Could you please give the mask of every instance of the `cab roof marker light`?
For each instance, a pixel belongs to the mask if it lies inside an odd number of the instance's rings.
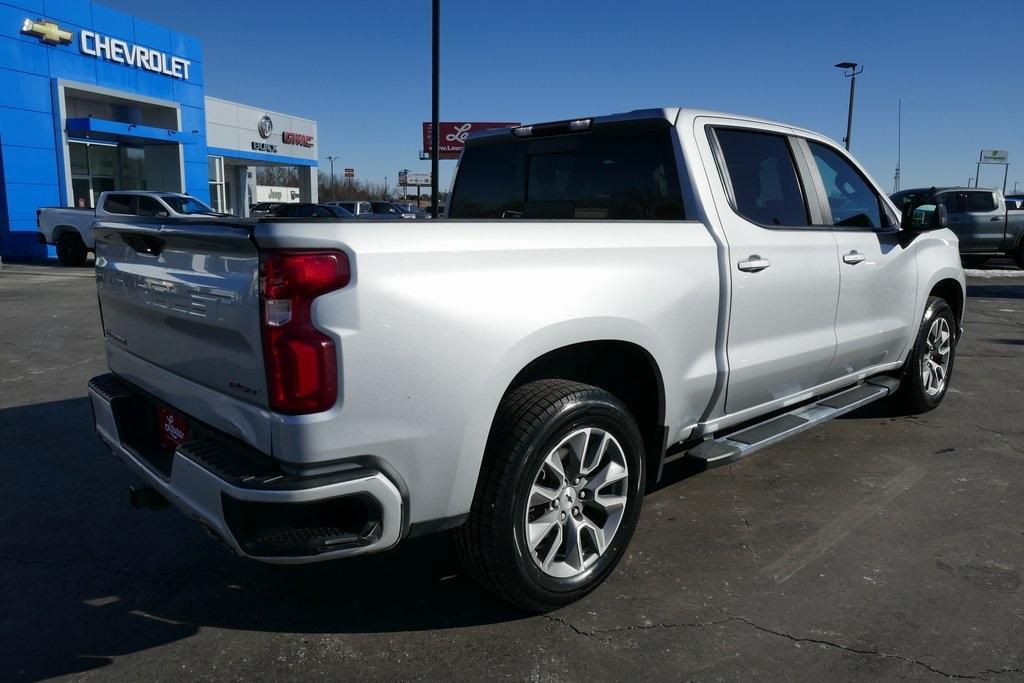
[[[531,137],[533,130],[533,126],[521,126],[512,129],[512,134],[516,137]]]
[[[578,119],[569,122],[568,126],[570,131],[584,131],[589,130],[592,120],[590,119]]]

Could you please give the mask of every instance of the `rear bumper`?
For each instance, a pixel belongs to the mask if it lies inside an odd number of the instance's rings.
[[[156,457],[138,444],[139,433],[146,431],[139,410],[152,404],[152,399],[115,375],[104,375],[89,381],[89,392],[97,432],[112,453],[175,506],[198,521],[240,555],[269,563],[298,564],[385,550],[396,544],[402,535],[404,505],[400,488],[384,473],[365,463],[347,463],[329,471],[319,470],[314,474],[287,473],[271,458],[224,438],[193,421],[197,432],[172,453],[163,452]]]

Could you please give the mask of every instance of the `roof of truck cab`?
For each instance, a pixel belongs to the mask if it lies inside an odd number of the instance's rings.
[[[593,123],[598,124],[659,119],[665,120],[674,126],[682,120],[692,120],[701,117],[734,119],[743,122],[787,128],[794,132],[829,139],[821,133],[788,123],[742,114],[722,112],[713,110],[687,107],[663,107],[639,109],[614,114],[570,117],[553,121],[541,121],[524,124],[524,126],[584,119],[590,119]],[[510,128],[496,128],[471,133],[469,140],[506,135]]]

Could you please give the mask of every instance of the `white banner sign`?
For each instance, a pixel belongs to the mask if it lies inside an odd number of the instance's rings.
[[[1008,153],[1006,150],[988,149],[982,149],[980,155],[980,163],[985,164],[1008,164]]]

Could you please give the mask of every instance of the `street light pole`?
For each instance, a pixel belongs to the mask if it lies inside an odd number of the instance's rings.
[[[840,62],[834,66],[844,70],[844,76],[850,79],[850,90],[848,110],[848,116],[846,137],[844,139],[846,150],[849,151],[851,146],[852,123],[853,117],[855,92],[856,76],[863,72],[864,67],[852,62]]]
[[[431,216],[436,219],[438,215],[439,157],[439,88],[440,48],[439,44],[440,36],[440,0],[432,0],[432,83],[431,146]]]
[[[325,158],[329,159],[331,171],[331,199],[333,200],[337,199],[336,194],[336,185],[334,165],[335,160],[339,158],[337,155],[329,155]]]

